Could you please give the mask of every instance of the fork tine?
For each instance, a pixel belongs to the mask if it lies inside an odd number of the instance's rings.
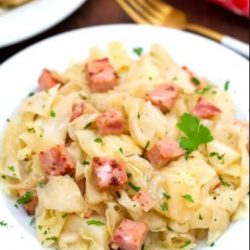
[[[145,0],[138,0],[136,1],[140,3],[139,4],[143,6],[143,8],[144,8],[150,13],[158,18],[164,18],[165,13],[160,10],[160,11],[152,5]]]
[[[132,6],[139,14],[139,15],[143,16],[148,20],[150,24],[158,25],[161,24],[161,20],[160,22],[159,18],[152,14],[153,13],[148,11],[150,10],[144,6],[139,2],[135,0],[127,0],[128,3],[129,1],[130,6]]]
[[[116,0],[116,1],[126,12],[132,19],[141,24],[148,24],[151,22],[141,15],[130,6],[126,1],[127,0]]]
[[[164,14],[168,13],[170,11],[170,7],[164,2],[161,0],[144,0],[150,5],[158,11]]]

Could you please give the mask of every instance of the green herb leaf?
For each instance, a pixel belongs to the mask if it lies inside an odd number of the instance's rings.
[[[222,176],[219,176],[219,179],[221,183],[224,187],[230,187],[231,185],[224,180]]]
[[[150,141],[147,141],[147,144],[145,145],[144,150],[147,150],[150,145]]]
[[[10,121],[10,119],[8,118],[6,120],[8,124]]]
[[[199,86],[201,84],[200,80],[194,77],[190,80],[196,85]]]
[[[120,154],[124,154],[123,148],[119,148],[119,151],[122,153]]]
[[[224,85],[224,91],[228,91],[229,90],[230,82],[231,81],[226,81]]]
[[[46,238],[46,241],[54,241],[55,242],[59,240],[58,237],[53,236],[53,237]]]
[[[0,221],[0,226],[5,227],[9,225],[4,221]]]
[[[132,177],[132,174],[131,173],[127,173],[127,177],[130,178]]]
[[[214,247],[215,245],[215,243],[214,242],[210,244],[210,247]]]
[[[15,172],[15,170],[14,166],[9,166],[8,168],[11,172]]]
[[[29,203],[31,200],[32,202],[33,194],[32,192],[26,192],[25,195],[24,195],[17,200],[16,203],[16,204],[21,205],[23,205]]]
[[[90,220],[92,221],[87,221],[87,224],[90,225],[102,226],[106,224],[101,221],[95,220]]]
[[[84,166],[90,165],[90,162],[89,162],[85,160],[83,163]]]
[[[133,184],[134,183],[129,182],[128,184],[135,192],[139,192],[141,189],[141,187],[138,187]]]
[[[56,117],[56,115],[55,111],[52,110],[50,113],[50,116],[54,118]]]
[[[97,138],[94,140],[96,143],[101,143],[99,144],[104,145],[103,139],[101,138]]]
[[[143,48],[139,47],[135,48],[134,47],[133,51],[136,55],[141,56],[143,53]]]
[[[193,197],[191,195],[187,194],[185,195],[183,195],[182,198],[191,203],[194,203]]]
[[[172,199],[171,198],[171,197],[167,192],[163,192],[164,199],[165,198],[168,200]]]
[[[141,115],[138,111],[137,118],[140,119],[141,117]]]
[[[91,128],[93,124],[91,121],[90,123],[88,123],[85,127],[85,129]]]
[[[36,93],[32,92],[30,93],[29,93],[28,97],[31,97],[35,95],[35,94]]]
[[[161,206],[160,204],[160,206],[162,210],[162,211],[167,212],[168,212],[168,208],[169,210],[168,205],[165,201]]]
[[[180,147],[188,152],[189,154],[198,149],[198,146],[204,144],[211,142],[213,140],[213,136],[208,128],[200,124],[200,119],[197,117],[187,113],[186,113],[180,118],[180,122],[176,126],[188,137],[182,137],[180,141]]]
[[[188,241],[184,244],[181,246],[180,245],[180,249],[183,249],[187,247],[192,244],[192,241],[190,240]]]
[[[207,86],[202,89],[196,91],[196,93],[200,95],[204,95],[212,89],[212,86],[208,86],[210,85]]]
[[[211,152],[209,156],[212,157],[217,157],[218,159],[218,160],[222,161],[222,164],[224,164],[225,160],[224,161],[225,154],[220,155],[218,152]]]

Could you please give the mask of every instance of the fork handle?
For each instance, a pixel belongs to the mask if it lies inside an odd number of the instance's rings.
[[[189,24],[185,26],[184,29],[192,32],[200,34],[214,40],[231,49],[235,51],[248,58],[249,58],[249,44],[242,42],[234,38],[227,36],[224,35],[218,32],[202,26],[195,24]]]

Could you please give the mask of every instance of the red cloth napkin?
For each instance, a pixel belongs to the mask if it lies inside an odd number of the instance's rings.
[[[219,4],[223,6],[240,15],[247,16],[245,17],[249,17],[249,0],[209,0],[211,1]]]

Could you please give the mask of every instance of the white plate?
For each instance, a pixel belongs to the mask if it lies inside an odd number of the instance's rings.
[[[69,16],[87,0],[35,0],[16,8],[6,11],[0,15],[0,48],[14,44],[25,40],[45,31],[54,26]]]
[[[248,61],[231,51],[215,43],[201,37],[180,31],[168,29],[145,26],[127,25],[115,25],[113,26],[104,26],[78,30],[70,32],[48,39],[30,47],[11,58],[0,67],[0,131],[5,126],[6,120],[15,109],[23,98],[37,86],[37,79],[43,67],[53,68],[59,70],[63,70],[72,59],[82,60],[87,56],[89,48],[96,45],[105,47],[108,42],[116,40],[123,42],[130,51],[135,47],[140,46],[148,50],[150,44],[155,43],[159,43],[166,47],[175,60],[181,64],[190,66],[191,69],[203,76],[205,76],[223,87],[226,80],[231,80],[230,91],[232,93],[241,118],[248,118],[249,96],[249,76]],[[13,205],[14,202],[9,200],[6,196],[0,193],[0,221],[4,220],[9,223],[12,227],[8,229],[0,227],[0,231],[1,249],[8,250],[13,250],[20,249],[31,250],[42,249],[32,235],[33,230],[29,225],[30,219],[21,210],[17,210]],[[249,249],[249,239],[248,235],[249,229],[248,220],[243,220],[231,225],[229,229],[223,237],[215,245],[214,250],[220,250],[224,249],[231,250],[245,250]],[[212,248],[201,245],[198,249],[207,250]]]

